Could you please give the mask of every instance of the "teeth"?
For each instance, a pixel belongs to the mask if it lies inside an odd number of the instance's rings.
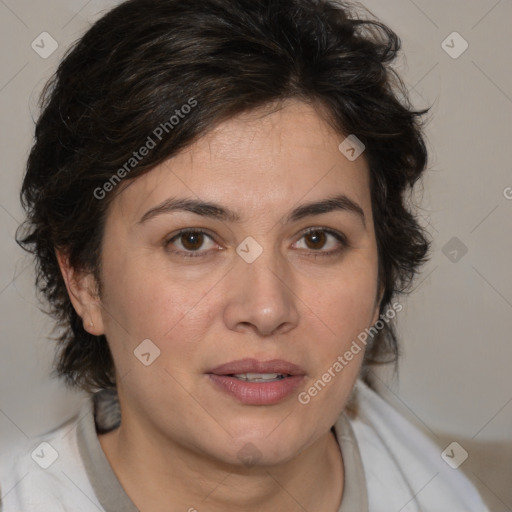
[[[280,380],[286,377],[284,374],[270,373],[247,373],[243,374],[236,374],[233,376],[239,379],[250,382],[266,382]]]

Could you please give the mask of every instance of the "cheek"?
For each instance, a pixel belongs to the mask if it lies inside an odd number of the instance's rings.
[[[326,289],[310,289],[311,294],[308,323],[312,327],[311,338],[317,340],[314,350],[310,350],[310,359],[314,361],[314,371],[298,398],[299,403],[307,409],[314,418],[323,418],[315,428],[321,429],[331,424],[345,405],[359,373],[364,356],[366,345],[357,338],[367,328],[371,325],[375,311],[375,300],[377,292],[377,276],[376,263],[365,265],[358,263],[354,265],[347,265]]]
[[[163,351],[183,354],[179,357],[187,357],[197,348],[198,342],[204,335],[205,326],[211,324],[212,314],[212,302],[214,294],[210,293],[218,278],[211,273],[202,275],[178,274],[167,266],[149,258],[121,258],[117,256],[111,259],[105,258],[104,275],[108,276],[105,282],[103,299],[105,332],[117,363],[121,363],[123,359],[133,355],[133,351],[144,339],[150,339]]]
[[[315,286],[314,282],[306,282],[308,288],[305,292],[307,309],[311,311],[312,318],[316,318],[316,323],[332,336],[327,337],[332,340],[332,344],[339,348],[349,342],[372,323],[375,310],[375,302],[378,289],[376,263],[365,265],[348,265],[340,270],[339,274],[333,278],[322,287]]]

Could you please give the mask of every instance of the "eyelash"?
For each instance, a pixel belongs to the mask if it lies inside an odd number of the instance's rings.
[[[328,228],[316,227],[309,228],[304,232],[299,240],[311,233],[322,232],[332,236],[341,244],[341,247],[330,251],[310,250],[314,258],[323,257],[329,257],[336,256],[344,250],[349,247],[348,241],[344,235],[338,232]],[[210,251],[185,251],[168,249],[169,245],[182,236],[186,234],[203,234],[210,238],[213,242],[215,238],[206,231],[199,229],[186,228],[181,230],[170,238],[165,240],[164,245],[168,252],[180,255],[186,258],[199,257],[203,257],[209,254]]]

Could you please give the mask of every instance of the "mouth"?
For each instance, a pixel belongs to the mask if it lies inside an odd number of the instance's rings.
[[[288,376],[305,375],[305,371],[297,365],[287,361],[279,359],[275,359],[266,361],[262,361],[250,358],[246,358],[225,363],[218,366],[206,373],[217,375],[246,376],[274,376],[269,378],[275,379],[278,376]]]
[[[246,373],[242,374],[229,375],[240,380],[248,382],[274,382],[285,378],[290,376],[289,374],[267,373]]]
[[[242,359],[219,365],[207,373],[215,389],[234,398],[239,402],[248,405],[270,405],[278,403],[284,400],[292,394],[306,375],[305,371],[295,364],[282,360],[259,361],[255,359]]]

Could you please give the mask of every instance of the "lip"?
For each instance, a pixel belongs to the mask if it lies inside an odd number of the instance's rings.
[[[295,364],[282,360],[277,359],[266,361],[261,361],[254,359],[241,359],[222,364],[207,372],[208,377],[217,389],[231,396],[241,403],[248,405],[272,405],[283,401],[295,391],[305,376],[304,370]],[[289,375],[281,380],[270,382],[249,382],[240,380],[232,375],[242,373],[275,373]]]
[[[247,373],[271,373],[288,374],[294,376],[300,375],[304,376],[305,372],[303,369],[296,365],[287,361],[279,359],[275,359],[266,361],[261,361],[251,358],[246,358],[244,359],[236,360],[226,363],[220,365],[206,373],[218,375],[229,375]]]

